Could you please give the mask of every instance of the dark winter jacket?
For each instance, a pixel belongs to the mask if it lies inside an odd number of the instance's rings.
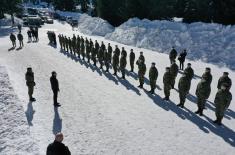
[[[51,76],[50,80],[51,84],[51,87],[53,91],[59,91],[59,84],[57,79],[55,78],[57,77]]]
[[[230,89],[232,85],[232,83],[231,79],[227,76],[224,76],[220,77],[220,78],[218,82],[217,88],[220,89],[221,89],[222,84],[226,83],[227,85],[228,83]]]
[[[47,154],[45,155],[71,155],[71,154],[67,146],[66,146],[62,143],[54,141],[53,143],[48,145],[47,150]]]
[[[17,40],[16,39],[16,36],[13,34],[10,35],[10,40],[13,41]]]
[[[23,35],[19,33],[17,36],[18,40],[21,41],[23,40]]]
[[[181,62],[185,62],[186,56],[187,56],[187,52],[182,52],[178,58],[179,61]]]
[[[172,49],[169,55],[169,57],[171,60],[175,60],[177,56],[177,51],[174,49]]]
[[[34,77],[34,73],[32,72],[27,72],[25,75],[26,85],[30,87],[31,87],[35,86]]]

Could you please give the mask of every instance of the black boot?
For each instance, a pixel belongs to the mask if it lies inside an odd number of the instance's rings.
[[[164,99],[163,97],[163,100],[168,101],[169,101],[169,97],[167,95]]]
[[[195,114],[199,114],[200,112],[199,108],[195,113]]]
[[[36,99],[32,97],[31,99],[30,97],[30,101],[35,102],[36,100]]]

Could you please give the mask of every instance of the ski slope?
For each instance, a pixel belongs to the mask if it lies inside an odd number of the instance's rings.
[[[41,155],[45,154],[47,145],[53,141],[55,133],[60,131],[64,133],[65,138],[64,143],[69,146],[70,150],[73,155],[84,154],[144,154],[148,155],[157,154],[203,155],[214,154],[219,155],[224,154],[231,155],[235,154],[235,108],[233,100],[223,122],[225,126],[219,127],[211,123],[215,118],[213,101],[217,90],[217,81],[224,71],[229,71],[231,79],[235,79],[235,73],[227,68],[220,68],[217,66],[199,61],[185,61],[191,62],[196,75],[192,82],[192,86],[187,100],[185,104],[186,109],[181,109],[176,106],[179,102],[177,90],[171,90],[171,102],[165,102],[160,98],[164,97],[163,90],[163,76],[165,69],[169,64],[168,55],[154,51],[123,45],[115,42],[106,40],[104,37],[92,36],[86,36],[94,40],[103,41],[106,45],[110,42],[113,47],[117,44],[119,48],[125,47],[129,54],[130,49],[133,48],[138,58],[140,50],[144,52],[147,68],[149,69],[152,62],[156,62],[156,65],[159,71],[159,76],[157,82],[158,88],[154,96],[145,92],[150,89],[148,84],[144,85],[144,90],[137,88],[138,83],[137,74],[128,74],[126,81],[122,80],[102,71],[95,67],[89,64],[63,52],[59,48],[49,46],[46,32],[50,30],[70,36],[74,33],[87,37],[77,31],[72,33],[70,25],[62,24],[55,21],[54,25],[46,25],[39,29],[39,43],[26,43],[22,50],[7,51],[11,46],[8,35],[1,35],[0,40],[0,65],[6,67],[10,77],[10,81],[21,102],[16,102],[15,104],[20,104],[26,112],[29,106],[34,113],[26,115],[21,119],[28,120],[31,139],[35,143],[39,149],[32,153]],[[197,109],[195,93],[196,85],[200,81],[200,77],[204,71],[205,67],[211,67],[213,78],[211,95],[206,106],[205,116],[201,117],[194,114]],[[28,66],[30,66],[34,69],[36,86],[34,96],[38,100],[31,105],[28,101],[27,88],[25,84],[24,75]],[[57,72],[60,85],[59,101],[63,106],[54,110],[49,78],[53,69]],[[25,43],[27,39],[26,33],[27,29],[23,29]],[[231,91],[235,96],[235,86],[233,85]],[[182,74],[178,74],[176,87]],[[5,155],[4,148],[0,152]],[[137,66],[135,66],[135,72],[137,72]],[[0,141],[2,136],[0,132]]]

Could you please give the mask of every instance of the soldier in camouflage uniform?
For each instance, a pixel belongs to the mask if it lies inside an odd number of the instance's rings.
[[[196,95],[198,99],[197,100],[198,109],[195,113],[200,115],[201,117],[203,114],[203,110],[205,107],[206,100],[208,99],[210,95],[211,89],[209,81],[207,81],[207,80],[203,78],[199,83],[196,90]]]
[[[190,88],[191,79],[190,78],[187,74],[188,73],[183,73],[183,75],[180,79],[178,85],[179,93],[180,103],[176,106],[182,107],[180,108],[184,108],[184,104],[186,99],[187,94],[188,95]]]
[[[86,38],[86,55],[88,62],[89,64],[90,62],[90,52],[91,54],[90,47],[90,43]]]
[[[203,73],[202,78],[206,80],[210,85],[212,81],[211,69],[207,67],[205,70],[205,73]]]
[[[138,61],[140,60],[144,62],[145,64],[145,58],[142,51],[141,53],[140,51],[140,55],[136,63],[138,66]]]
[[[62,39],[60,38],[62,38],[60,33],[58,36],[60,47],[62,50]]]
[[[130,73],[131,72],[135,71],[134,70],[135,54],[133,51],[133,50],[132,48],[129,56],[130,63],[131,69]]]
[[[150,89],[149,93],[154,94],[155,92],[156,87],[156,83],[158,76],[158,71],[156,67],[155,68],[155,63],[152,63],[152,65],[149,71],[149,76],[151,91]]]
[[[70,51],[69,50],[69,41],[67,37],[65,35],[65,42],[66,52]]]
[[[144,82],[144,78],[146,71],[146,66],[143,60],[139,59],[141,60],[138,60],[138,63],[137,63],[139,71],[138,72],[138,76],[140,85],[137,87],[142,88],[143,88]]]
[[[125,79],[125,71],[127,63],[126,57],[125,53],[123,53],[121,54],[120,63],[120,70],[122,74],[122,79]]]
[[[176,76],[177,78],[179,68],[174,59],[173,62],[171,66],[170,67],[170,72],[172,76],[172,81],[171,86],[173,90],[174,88],[175,82]]]
[[[72,47],[73,49],[72,45],[72,41],[70,37],[69,36],[68,42],[69,40],[69,48],[71,55],[72,53]]]
[[[106,46],[105,46],[103,41],[102,40],[101,47],[100,48],[104,51],[106,48]]]
[[[112,64],[114,70],[114,74],[113,75],[117,76],[117,73],[119,65],[119,57],[118,52],[114,52]],[[116,50],[115,49],[115,51],[116,51]]]
[[[100,64],[100,69],[103,69],[103,64],[104,56],[104,52],[105,48],[104,50],[101,48],[100,47],[98,54],[98,60]]]
[[[220,89],[221,89],[222,84],[225,83],[227,84],[229,89],[231,88],[232,84],[232,80],[228,77],[229,73],[228,72],[224,72],[222,78],[221,76],[218,82],[217,88]]]
[[[115,51],[114,52],[118,58],[119,60],[120,54],[120,50],[116,44],[115,49]]]
[[[184,72],[189,79],[190,79],[190,88],[191,86],[191,82],[194,76],[194,71],[191,67],[191,63],[189,63],[188,62],[187,67],[184,71]]]
[[[224,116],[225,111],[227,110],[232,100],[232,95],[229,90],[230,88],[230,84],[226,83],[222,83],[224,84],[221,84],[221,88],[219,89],[217,93],[214,101],[216,109],[215,110],[216,120],[213,122],[219,125],[222,125],[222,120]]]
[[[74,55],[76,55],[76,45],[77,39],[75,35],[76,34],[73,34],[72,43],[72,50]]]
[[[127,53],[124,47],[122,47],[122,50],[121,55],[124,55],[124,57],[127,57]]]
[[[81,36],[77,35],[76,46],[76,52],[78,56],[79,59],[80,57],[80,53],[81,55],[80,50],[80,37]]]
[[[62,49],[65,50],[65,39],[63,35],[61,35],[61,41]]]
[[[104,63],[106,67],[106,72],[109,72],[109,67],[110,63],[109,58],[109,54],[107,50],[105,50],[104,53]]]
[[[29,101],[36,101],[35,98],[33,98],[32,94],[33,96],[33,93],[35,84],[34,79],[34,74],[32,70],[33,69],[29,67],[28,69],[27,67],[27,71],[25,75],[26,84],[28,88]]]
[[[166,71],[163,77],[164,90],[165,98],[162,98],[167,101],[168,101],[170,96],[170,90],[172,89],[171,84],[172,86],[172,78],[173,80],[172,75],[170,72],[170,67],[166,67]]]
[[[92,60],[94,64],[95,67],[96,65],[96,63],[97,51],[93,45],[91,48],[91,54]]]
[[[82,60],[85,60],[85,45],[83,37],[81,37],[81,48],[80,52],[81,50]]]
[[[169,55],[170,63],[173,64],[173,61],[174,63],[177,56],[177,52],[173,46],[172,49]]]
[[[112,54],[113,50],[111,46],[110,47],[110,42],[108,45],[108,50],[109,58],[109,62],[111,65],[112,58]]]

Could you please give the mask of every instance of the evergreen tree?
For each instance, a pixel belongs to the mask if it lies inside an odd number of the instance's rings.
[[[54,4],[56,10],[69,11],[73,11],[75,8],[75,4],[74,0],[53,0],[53,4]]]
[[[80,0],[81,8],[82,13],[83,12],[87,12],[88,10],[88,8],[89,0]]]

